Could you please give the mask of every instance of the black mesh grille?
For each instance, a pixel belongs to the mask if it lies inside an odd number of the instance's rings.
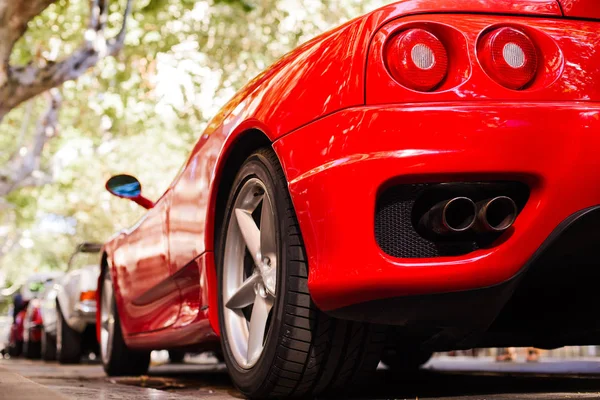
[[[475,238],[469,234],[461,237],[442,240],[438,238],[430,241],[414,229],[420,215],[439,201],[456,196],[466,196],[476,201],[500,195],[510,196],[516,203],[520,212],[529,198],[529,188],[525,184],[517,182],[471,182],[467,183],[450,183],[410,184],[394,186],[383,192],[378,199],[376,208],[375,223],[375,234],[376,240],[382,250],[393,257],[404,258],[430,258],[435,257],[466,254],[491,243],[499,236],[495,235]]]
[[[465,254],[476,249],[477,245],[473,242],[449,243],[435,243],[422,237],[414,228],[412,220],[413,207],[416,200],[431,184],[415,184],[397,186],[387,190],[378,200],[375,222],[375,236],[379,245],[384,252],[394,257],[405,258],[428,258],[449,255]]]

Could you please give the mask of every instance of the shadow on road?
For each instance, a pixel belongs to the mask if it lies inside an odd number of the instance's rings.
[[[322,397],[322,399],[334,398],[371,399],[492,399],[496,400],[511,399],[562,399],[566,398],[589,399],[600,399],[600,380],[595,376],[567,376],[522,374],[433,371],[425,370],[411,375],[401,374],[386,370],[379,370],[367,383],[349,393],[341,393]],[[189,393],[199,389],[212,388],[225,392],[236,398],[244,398],[233,387],[224,367],[200,367],[196,365],[185,365],[178,368],[154,369],[147,378],[127,378],[131,381],[119,381],[122,383],[139,386],[151,387],[176,393],[184,392]]]

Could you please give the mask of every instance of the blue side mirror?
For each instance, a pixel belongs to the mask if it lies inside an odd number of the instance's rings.
[[[141,185],[137,178],[129,175],[117,175],[112,177],[108,180],[106,184],[106,188],[109,192],[118,197],[130,199],[133,199],[141,196]]]

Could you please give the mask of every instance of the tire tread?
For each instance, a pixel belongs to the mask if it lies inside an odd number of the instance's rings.
[[[287,282],[289,288],[286,293],[283,325],[274,365],[260,393],[253,393],[252,397],[269,398],[286,396],[295,397],[314,396],[329,390],[346,389],[360,377],[364,377],[376,368],[385,340],[385,334],[382,327],[368,324],[338,320],[328,316],[319,310],[313,302],[308,289],[308,264],[300,229],[289,194],[285,189],[287,204],[287,249],[288,269]],[[275,153],[270,149],[263,149],[254,154],[266,158],[276,171],[275,184],[287,186],[287,181]]]

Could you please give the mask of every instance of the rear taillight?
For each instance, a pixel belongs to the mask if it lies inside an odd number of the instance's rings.
[[[32,313],[31,318],[31,322],[33,322],[35,324],[41,324],[42,322],[42,316],[40,311],[39,308],[35,308]]]
[[[92,290],[88,291],[82,291],[80,294],[80,301],[95,301],[96,297],[96,292],[95,290]]]
[[[433,34],[423,29],[409,29],[399,34],[391,40],[387,49],[386,59],[388,67],[394,79],[403,85],[411,89],[421,91],[431,91],[440,85],[448,73],[448,55],[443,43]]]
[[[526,87],[534,78],[537,72],[538,60],[536,48],[531,39],[524,33],[516,29],[507,27],[503,27],[492,31],[483,36],[479,43],[478,50],[480,61],[487,74],[493,79],[502,85],[508,88],[517,90]]]

